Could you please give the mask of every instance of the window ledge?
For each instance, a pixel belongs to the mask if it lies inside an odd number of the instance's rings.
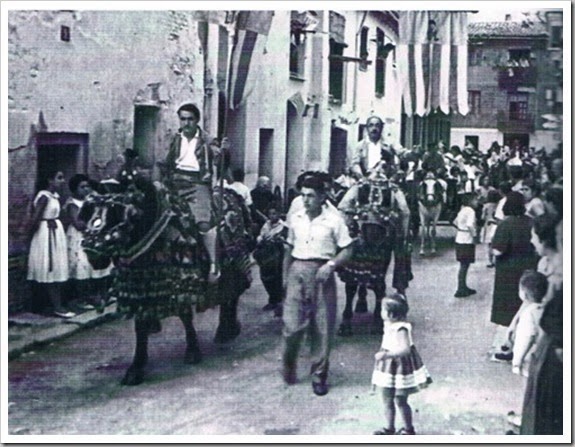
[[[301,82],[305,82],[306,80],[305,78],[300,75],[294,73],[290,73],[290,80],[298,81]]]

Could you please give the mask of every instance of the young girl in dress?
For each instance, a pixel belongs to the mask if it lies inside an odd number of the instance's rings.
[[[381,316],[384,322],[384,333],[380,349],[375,355],[375,365],[372,377],[372,385],[380,387],[383,401],[385,426],[373,433],[377,435],[416,435],[412,422],[412,410],[407,401],[409,395],[417,392],[432,382],[431,378],[414,345],[411,336],[411,324],[405,321],[409,309],[406,299],[400,294],[392,294],[382,300]],[[397,432],[395,428],[395,420],[396,408],[403,425]]]
[[[62,306],[61,293],[62,284],[68,280],[68,262],[66,237],[63,226],[60,220],[60,204],[58,191],[60,191],[65,181],[63,173],[59,171],[51,170],[41,177],[38,184],[38,192],[33,202],[33,212],[30,231],[32,235],[29,254],[27,279],[42,284],[43,289],[47,292],[54,315],[63,318],[70,318],[76,315],[68,311]]]
[[[81,307],[85,310],[93,309],[95,304],[101,308],[104,303],[105,280],[111,273],[111,265],[104,269],[95,270],[90,263],[82,247],[83,233],[87,224],[79,217],[81,209],[87,196],[93,192],[90,184],[90,180],[85,174],[76,174],[70,178],[68,185],[72,195],[65,204],[65,209],[70,222],[66,232],[68,249],[69,278],[75,282],[75,288],[85,302]]]

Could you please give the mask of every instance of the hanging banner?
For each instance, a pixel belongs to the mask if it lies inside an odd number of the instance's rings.
[[[401,86],[404,111],[409,116],[416,115],[425,116],[436,109],[446,114],[455,113],[466,115],[469,110],[467,100],[467,67],[468,63],[467,38],[467,12],[435,11],[400,11],[398,44],[397,49],[398,72]]]
[[[255,78],[253,72],[250,77],[250,72],[254,66],[257,67],[260,63],[264,52],[264,48],[271,25],[273,16],[273,11],[241,11],[237,14],[236,25],[236,40],[233,48],[230,69],[229,100],[229,107],[233,110],[237,109],[242,105],[253,89],[255,85]]]

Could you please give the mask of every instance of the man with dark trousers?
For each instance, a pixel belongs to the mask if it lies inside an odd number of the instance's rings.
[[[320,397],[328,393],[327,381],[329,366],[329,357],[334,338],[337,309],[336,285],[334,271],[350,257],[352,240],[344,220],[339,212],[325,205],[327,194],[324,181],[316,176],[303,179],[301,191],[304,207],[290,215],[287,222],[288,228],[287,248],[284,260],[284,284],[287,288],[283,312],[283,379],[289,385],[296,383],[297,358],[302,340],[307,330],[312,349],[313,362],[311,366],[312,384],[313,392]]]

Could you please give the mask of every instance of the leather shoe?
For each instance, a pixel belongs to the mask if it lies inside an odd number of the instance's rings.
[[[459,298],[467,297],[477,292],[473,291],[468,290],[470,289],[464,289],[462,290],[457,290],[455,294],[454,293],[454,297]]]
[[[290,367],[284,366],[282,373],[283,378],[284,382],[288,385],[293,385],[297,383],[297,376],[295,367]]]
[[[327,384],[323,381],[321,382],[312,382],[312,386],[314,394],[318,396],[323,396],[327,394],[328,392],[328,388]]]

